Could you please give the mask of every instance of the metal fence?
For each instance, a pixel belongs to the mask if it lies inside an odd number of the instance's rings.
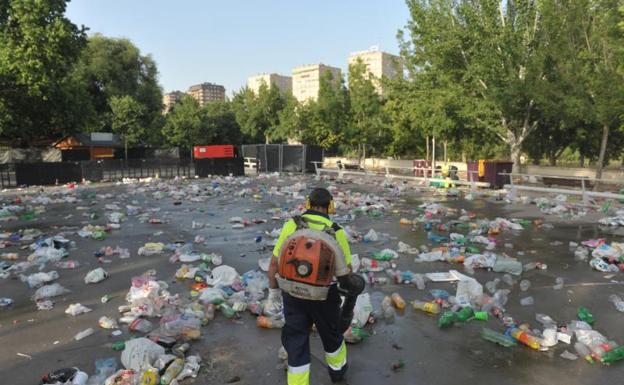
[[[315,171],[314,162],[322,161],[323,157],[323,149],[317,146],[303,145],[273,144],[257,144],[255,145],[243,145],[241,153],[243,158],[255,159],[259,172],[293,172],[298,173]]]
[[[162,178],[185,177],[216,175],[244,175],[244,158],[221,158],[219,159],[136,159],[122,160],[112,159],[92,161],[22,163],[8,164],[0,164],[0,187],[5,188],[38,185],[49,185],[87,180],[95,182],[108,182],[121,180],[125,178],[139,178],[158,177]]]

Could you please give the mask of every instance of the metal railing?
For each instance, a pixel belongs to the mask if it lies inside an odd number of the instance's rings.
[[[343,168],[323,168],[323,162],[312,162],[314,165],[316,174],[320,176],[322,172],[336,173],[340,179],[345,175],[367,176],[378,177],[383,177],[391,179],[395,179],[430,182],[443,182],[458,185],[469,185],[472,189],[476,189],[478,187],[490,187],[490,184],[486,182],[478,182],[472,174],[476,174],[476,171],[468,171],[469,180],[450,180],[430,177],[427,175],[433,175],[442,174],[441,170],[437,169],[413,167],[395,166],[385,166],[385,173],[374,172],[365,170],[359,171],[346,170]],[[394,174],[390,172],[391,169],[404,170],[409,170],[412,175],[398,174]],[[413,176],[416,171],[423,171],[424,177]]]
[[[500,173],[498,175],[509,176],[510,183],[503,187],[510,190],[510,197],[515,199],[518,191],[528,191],[581,196],[584,204],[588,204],[590,197],[613,199],[624,199],[624,194],[613,193],[609,192],[601,192],[589,190],[590,184],[597,181],[601,183],[608,182],[606,183],[624,184],[624,181],[599,179],[582,176],[583,177],[552,175],[546,175],[515,173]],[[527,178],[555,179],[580,181],[580,190],[576,189],[557,188],[537,186],[531,186],[514,183],[514,177]]]

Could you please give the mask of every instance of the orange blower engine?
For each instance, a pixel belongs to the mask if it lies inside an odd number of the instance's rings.
[[[310,229],[303,229],[295,232],[287,239],[282,247],[279,258],[277,280],[281,289],[295,297],[313,300],[325,300],[329,288],[332,283],[334,276],[341,276],[348,273],[342,251],[333,237],[324,232]]]

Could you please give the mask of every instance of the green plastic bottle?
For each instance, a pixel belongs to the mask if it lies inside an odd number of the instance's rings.
[[[452,326],[457,320],[457,313],[449,311],[445,311],[440,317],[438,320],[438,327],[441,328],[446,328]]]
[[[222,314],[227,318],[230,319],[235,317],[236,313],[230,305],[225,302],[224,302],[219,305],[219,309],[220,308]]]
[[[515,341],[512,338],[488,328],[483,328],[481,335],[482,338],[488,341],[493,342],[505,347],[509,347],[517,345]]]
[[[480,252],[479,248],[478,248],[474,246],[468,246],[466,249],[467,252],[472,253],[480,253]]]
[[[125,342],[123,341],[119,341],[112,344],[112,349],[115,351],[120,351],[125,349]]]
[[[603,354],[601,358],[601,362],[608,365],[617,361],[624,359],[624,345],[622,345],[618,347],[607,352]]]
[[[593,326],[595,319],[593,315],[586,308],[582,307],[581,306],[578,310],[578,319],[587,323],[588,324]]]
[[[467,306],[462,309],[456,313],[457,315],[457,320],[460,322],[465,322],[474,317],[474,313],[473,309],[469,306]]]

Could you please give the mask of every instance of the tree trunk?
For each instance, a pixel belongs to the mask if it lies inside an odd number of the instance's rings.
[[[584,155],[580,154],[579,159],[579,167],[583,168],[585,165],[585,159]]]
[[[601,144],[599,156],[597,163],[596,174],[595,179],[601,179],[603,170],[606,150],[609,133],[609,128],[608,124],[603,124],[603,131]],[[598,184],[596,181],[594,188],[596,188]]]
[[[552,166],[556,166],[557,160],[556,156],[554,152],[551,152],[549,155],[549,165]]]
[[[430,150],[429,141],[429,137],[427,134],[426,139],[426,159],[424,160],[429,161],[430,159]]]
[[[517,142],[510,144],[511,150],[511,159],[513,163],[512,173],[519,173],[522,171],[520,170],[521,164],[520,160],[521,152],[521,145],[520,143],[516,141]]]
[[[125,156],[125,159],[127,163],[128,157],[128,146],[127,139],[124,137]]]
[[[447,148],[447,144],[448,144],[446,140],[445,139],[443,143],[444,155],[444,162],[447,163],[448,163]]]
[[[462,163],[466,163],[467,161],[467,157],[465,151],[462,150],[461,155],[461,159]]]

